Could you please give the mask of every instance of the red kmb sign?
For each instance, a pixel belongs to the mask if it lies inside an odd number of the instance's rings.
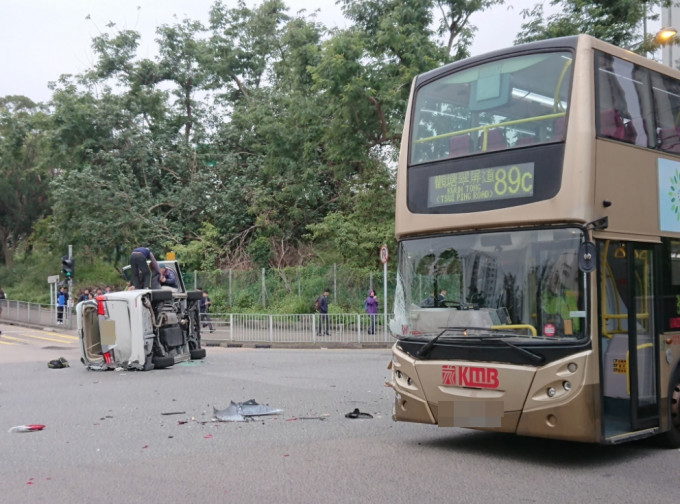
[[[467,366],[462,366],[444,365],[442,368],[442,383],[445,385],[494,389],[499,387],[498,372],[497,368],[491,368]]]

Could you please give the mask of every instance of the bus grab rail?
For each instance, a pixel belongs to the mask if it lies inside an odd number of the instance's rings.
[[[513,126],[519,124],[523,124],[531,122],[554,119],[567,116],[565,111],[541,116],[536,116],[508,121],[461,130],[415,140],[414,143],[421,143],[462,135],[469,133],[483,131],[484,133],[484,141],[485,143],[489,130],[501,127]]]
[[[528,329],[532,333],[532,337],[537,337],[537,330],[530,324],[508,324],[506,325],[497,325],[491,326],[491,329]]]

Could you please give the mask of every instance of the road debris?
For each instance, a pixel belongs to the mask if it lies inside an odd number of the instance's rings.
[[[229,406],[223,410],[219,410],[213,406],[214,416],[218,421],[227,422],[238,422],[247,421],[251,417],[260,416],[275,415],[282,412],[282,409],[276,409],[272,408],[268,405],[263,405],[258,403],[253,399],[248,400],[247,402],[235,403],[231,401]]]
[[[373,418],[373,416],[372,415],[368,413],[362,412],[357,408],[356,408],[351,412],[347,413],[344,417],[352,419],[361,418]]]
[[[12,427],[7,431],[10,433],[21,433],[41,431],[45,428],[45,425],[39,424],[28,424]]]
[[[69,365],[68,361],[64,358],[63,357],[59,357],[59,359],[52,360],[48,362],[48,368],[55,369],[67,368]]]

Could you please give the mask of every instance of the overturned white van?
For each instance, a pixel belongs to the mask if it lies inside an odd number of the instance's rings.
[[[205,358],[206,352],[201,346],[199,302],[203,294],[198,291],[186,292],[177,262],[172,261],[158,261],[161,265],[172,269],[177,274],[178,288],[145,289],[115,292],[99,296],[94,299],[81,302],[76,306],[77,327],[81,345],[81,362],[90,369],[102,370],[119,368],[145,370],[168,367],[180,362]]]

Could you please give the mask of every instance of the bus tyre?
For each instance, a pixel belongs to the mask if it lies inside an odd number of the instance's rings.
[[[680,448],[680,367],[675,370],[672,376],[668,397],[669,407],[669,430],[666,434],[666,443],[669,448]]]
[[[202,359],[206,357],[206,350],[203,348],[199,349],[194,349],[190,351],[190,355],[192,360],[198,360]]]

